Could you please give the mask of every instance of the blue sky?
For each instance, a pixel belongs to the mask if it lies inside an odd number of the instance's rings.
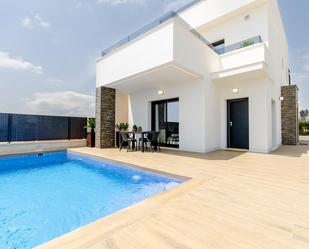
[[[298,85],[300,92],[300,109],[309,108],[309,41],[309,28],[308,30],[309,17],[308,13],[309,7],[309,1],[305,0],[291,1],[293,0],[279,0],[280,7],[281,9],[281,13],[285,28],[289,44],[289,54],[290,66],[292,73],[292,82]]]
[[[92,115],[94,108],[95,78],[95,61],[102,50],[167,11],[183,5],[191,0],[52,0],[26,0],[22,1],[12,0],[1,0],[0,5],[0,112],[31,113],[65,115]],[[301,107],[309,108],[309,45],[309,32],[307,28],[308,18],[309,1],[303,0],[296,1],[286,0],[279,0],[290,48],[290,64],[293,74],[293,82],[298,83],[301,93]]]

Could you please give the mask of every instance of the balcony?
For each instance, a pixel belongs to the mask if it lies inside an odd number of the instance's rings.
[[[234,44],[220,48],[213,48],[216,53],[220,55],[224,54],[240,49],[252,46],[252,45],[259,44],[263,42],[261,36],[255,36],[257,37],[250,38]]]
[[[202,77],[206,73],[212,72],[219,67],[219,56],[211,49],[206,40],[186,23],[174,12],[171,12],[155,22],[106,50],[102,53],[102,57],[97,62],[97,86],[106,86],[129,92],[164,84],[172,84],[192,81]]]
[[[253,38],[245,40],[227,47],[219,49],[215,51],[220,55],[220,69],[211,74],[214,81],[220,81],[230,79],[235,76],[240,77],[240,76],[247,77],[256,77],[268,75],[269,53],[268,48],[259,36]]]

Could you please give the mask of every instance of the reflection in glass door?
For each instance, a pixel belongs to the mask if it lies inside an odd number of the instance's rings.
[[[179,148],[179,98],[176,99],[164,100],[160,101],[152,102],[152,130],[160,132],[159,138],[159,142],[161,146],[172,147]]]

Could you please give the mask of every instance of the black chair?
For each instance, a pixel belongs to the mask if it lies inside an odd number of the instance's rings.
[[[140,148],[141,148],[141,144],[144,143],[144,147],[147,151],[148,147],[147,146],[148,140],[148,134],[147,132],[146,137],[144,137],[144,133],[140,139],[139,137],[139,145],[138,143],[139,147]]]
[[[150,147],[152,153],[155,150],[159,150],[157,151],[161,152],[161,148],[160,148],[158,140],[159,138],[160,132],[151,132],[147,133],[147,140],[146,144],[148,143]]]
[[[127,152],[128,152],[130,147],[132,148],[132,152],[134,147],[134,146],[136,142],[136,139],[134,137],[130,137],[128,133],[124,132],[121,132],[121,141],[120,150],[119,148],[120,152],[124,146],[125,147],[127,148]],[[137,150],[137,147],[136,148]]]

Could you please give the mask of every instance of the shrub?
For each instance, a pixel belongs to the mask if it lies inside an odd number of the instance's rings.
[[[247,41],[243,41],[240,46],[240,48],[243,48],[254,45],[255,44],[254,40],[245,40]]]
[[[299,124],[299,131],[300,135],[309,135],[309,121],[300,121]]]
[[[138,127],[135,123],[132,128],[133,131],[137,131]]]
[[[129,124],[127,123],[121,123],[116,125],[116,129],[119,131],[127,131],[129,127]]]
[[[96,121],[95,118],[88,118],[87,120],[87,124],[85,128],[91,128],[89,129],[94,130],[96,125]]]

